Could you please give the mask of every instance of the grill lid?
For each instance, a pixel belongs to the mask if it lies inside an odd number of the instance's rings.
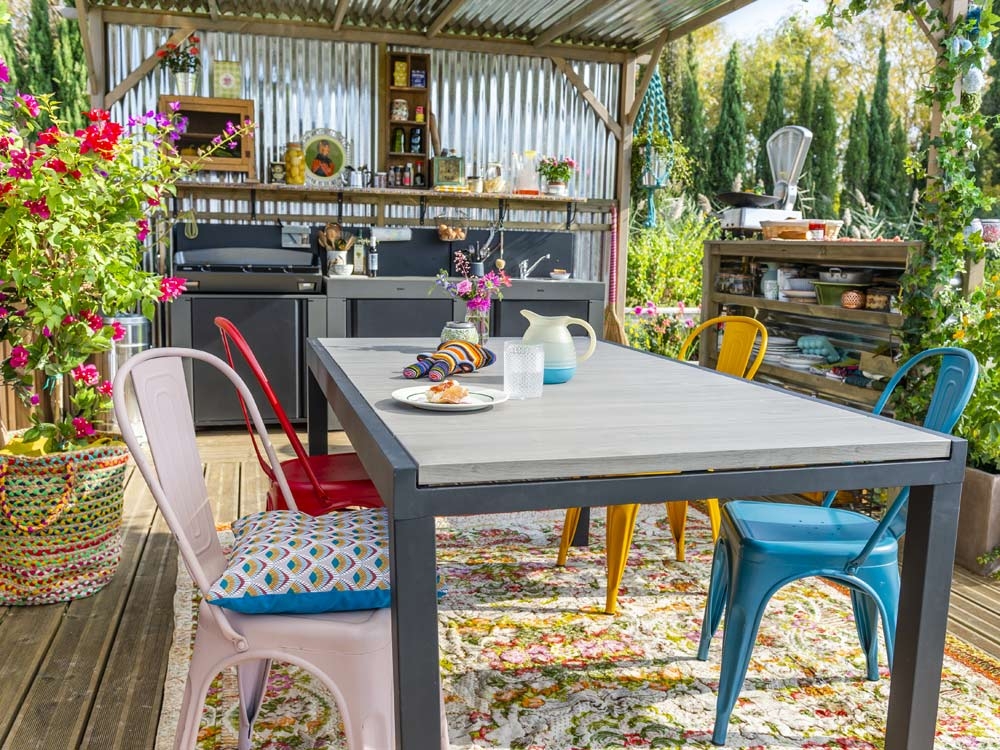
[[[224,247],[180,250],[174,253],[174,265],[177,270],[230,271],[236,270],[248,272],[318,272],[319,264],[316,255],[310,250],[249,247]]]

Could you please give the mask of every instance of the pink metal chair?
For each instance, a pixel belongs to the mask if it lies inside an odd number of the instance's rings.
[[[385,750],[395,746],[390,613],[389,609],[302,615],[244,614],[208,604],[203,597],[200,606],[196,636],[175,742],[176,750],[194,749],[202,710],[211,681],[220,670],[236,665],[240,698],[239,750],[250,749],[254,720],[261,706],[272,658],[291,663],[315,674],[332,694],[342,714],[349,750]],[[183,360],[188,357],[215,367],[232,382],[247,408],[285,502],[292,511],[297,507],[250,391],[234,370],[217,357],[197,350],[165,348],[146,351],[127,360],[116,376],[113,397],[115,412],[125,440],[177,543],[183,560],[204,598],[227,564],[219,541],[204,479],[184,377]],[[129,381],[134,389],[153,461],[138,444],[126,410],[125,395]],[[447,738],[442,736],[442,748],[447,748]]]

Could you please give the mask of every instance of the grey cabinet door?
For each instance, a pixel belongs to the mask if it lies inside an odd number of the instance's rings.
[[[590,305],[589,300],[512,300],[506,299],[494,304],[494,335],[508,337],[522,336],[528,327],[528,320],[520,314],[520,310],[527,309],[544,316],[569,316],[588,320]],[[579,326],[574,326],[569,329],[574,336],[587,336],[586,330]]]
[[[453,302],[449,299],[355,299],[349,301],[349,337],[438,337],[445,324],[453,319]]]

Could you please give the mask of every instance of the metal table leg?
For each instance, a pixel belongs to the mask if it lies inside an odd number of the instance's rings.
[[[324,455],[328,453],[328,431],[327,416],[328,402],[311,368],[308,372],[307,383],[307,434],[308,450],[311,455]]]

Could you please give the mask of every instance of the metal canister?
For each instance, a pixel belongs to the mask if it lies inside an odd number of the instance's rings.
[[[390,117],[391,121],[407,121],[409,118],[409,106],[406,99],[393,99],[391,104]]]
[[[285,182],[286,171],[285,162],[283,161],[274,161],[269,163],[269,182],[279,184]]]

